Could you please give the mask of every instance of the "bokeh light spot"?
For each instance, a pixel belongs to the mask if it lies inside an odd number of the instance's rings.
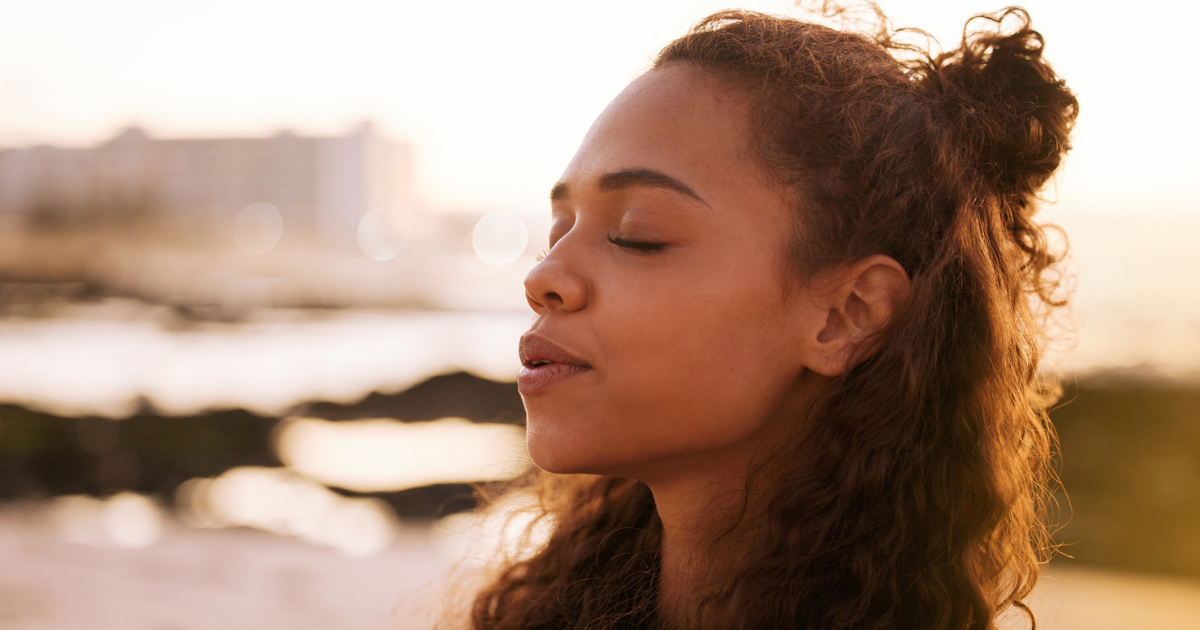
[[[329,511],[322,522],[324,538],[328,544],[348,556],[361,558],[370,556],[383,549],[392,541],[393,531],[390,518],[391,514],[378,500],[364,499],[355,500],[351,499],[337,502]]]
[[[493,423],[474,423],[461,418],[445,418],[433,421],[404,423],[393,419],[373,419],[335,422],[312,418],[290,417],[278,429],[275,447],[282,462],[307,478],[329,485],[361,492],[393,491],[439,483],[457,483],[511,479],[525,472],[530,466],[525,447],[524,429],[518,426]]]
[[[181,485],[176,494],[176,503],[182,520],[190,525],[204,527],[251,527],[276,533],[297,536],[311,543],[333,547],[347,556],[359,558],[375,554],[392,543],[398,524],[390,507],[379,499],[367,497],[344,497],[288,469],[244,466],[231,469],[214,478],[199,478],[190,480]]]
[[[547,543],[555,528],[555,517],[543,510],[537,497],[527,491],[508,494],[482,511],[458,513],[438,520],[433,531],[445,553],[468,564],[495,566],[528,558],[540,551]]]
[[[273,249],[280,239],[283,229],[283,221],[282,216],[277,208],[269,203],[257,202],[247,206],[240,211],[234,222],[236,243],[243,252],[250,255],[261,255]]]
[[[513,262],[524,252],[528,242],[529,233],[525,223],[517,216],[508,212],[493,212],[483,217],[476,223],[472,235],[472,245],[477,256],[483,261],[492,265],[503,265]]]
[[[117,546],[129,548],[142,548],[150,546],[158,541],[162,532],[162,516],[160,508],[149,498],[132,492],[121,492],[105,501],[101,518],[102,527],[107,539]]]
[[[122,492],[105,499],[96,498],[85,495],[70,495],[57,498],[51,505],[52,517],[60,535],[68,541],[79,544],[141,548],[152,546],[161,538],[163,526],[162,509],[151,498],[132,492]]]
[[[367,257],[377,261],[384,261],[395,257],[403,251],[408,242],[411,232],[408,222],[402,214],[390,208],[377,208],[364,215],[359,224],[357,234],[359,247]]]

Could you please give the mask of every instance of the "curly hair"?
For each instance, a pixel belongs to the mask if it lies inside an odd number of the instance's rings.
[[[905,42],[881,20],[877,33],[863,34],[747,11],[717,12],[660,52],[653,68],[689,63],[738,87],[752,103],[752,137],[763,164],[792,195],[795,221],[789,249],[796,278],[811,278],[815,270],[879,253],[895,258],[913,279],[908,303],[879,337],[875,353],[833,381],[816,410],[796,420],[804,435],[781,446],[746,482],[762,505],[747,513],[752,533],[700,598],[700,612],[688,624],[708,628],[743,628],[987,630],[1000,612],[1023,603],[1053,547],[1044,522],[1056,439],[1046,412],[1058,389],[1037,371],[1045,336],[1045,315],[1059,305],[1055,252],[1035,218],[1039,191],[1061,163],[1078,110],[1077,100],[1042,57],[1043,41],[1024,10],[1015,7],[969,20],[959,48],[938,54]],[[509,562],[475,600],[471,619],[476,630],[527,629],[666,628],[678,623],[658,616],[654,597],[663,531],[648,487],[636,481],[611,477],[540,475],[531,482],[542,496],[541,516],[555,523],[549,539],[535,554]]]

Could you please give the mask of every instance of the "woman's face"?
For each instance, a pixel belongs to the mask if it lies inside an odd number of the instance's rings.
[[[552,226],[549,252],[525,279],[528,300],[537,314],[531,329],[522,339],[523,370],[519,382],[528,415],[528,448],[534,463],[551,472],[612,474],[642,479],[708,465],[761,443],[791,417],[784,408],[804,368],[798,350],[805,332],[819,324],[820,311],[786,273],[785,245],[793,225],[784,191],[763,172],[748,143],[748,105],[743,96],[700,70],[681,65],[654,70],[633,82],[600,115],[552,193]]]

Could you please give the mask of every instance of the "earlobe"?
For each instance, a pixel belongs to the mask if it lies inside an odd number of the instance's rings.
[[[826,314],[823,321],[811,335],[810,356],[805,367],[826,376],[838,376],[878,351],[877,335],[889,326],[908,297],[910,286],[908,275],[898,262],[887,256],[875,255],[854,262],[822,275],[832,281],[822,284],[820,307]]]

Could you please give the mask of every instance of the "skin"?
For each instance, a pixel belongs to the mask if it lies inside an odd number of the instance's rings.
[[[597,119],[552,194],[553,222],[548,253],[525,280],[527,298],[536,315],[530,333],[553,342],[591,367],[524,398],[528,416],[528,450],[536,465],[551,472],[604,474],[639,479],[652,489],[664,527],[662,581],[666,605],[682,607],[687,584],[703,568],[691,561],[719,507],[737,505],[750,464],[795,431],[797,420],[831,377],[859,358],[855,343],[884,324],[907,293],[907,275],[892,259],[878,255],[822,272],[820,283],[799,282],[788,268],[784,248],[795,219],[785,190],[765,173],[749,144],[749,104],[740,93],[699,69],[677,64],[649,72],[629,85]]]

